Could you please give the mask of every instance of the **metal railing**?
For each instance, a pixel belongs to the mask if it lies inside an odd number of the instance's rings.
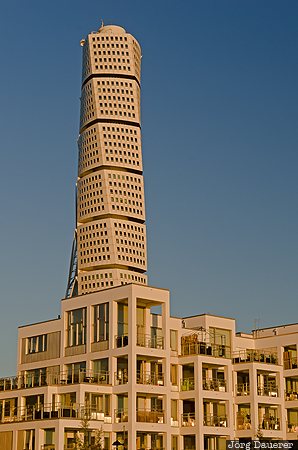
[[[258,362],[270,364],[278,364],[278,361],[277,352],[275,351],[259,349],[260,350],[248,349],[244,349],[236,352],[233,352],[233,364],[248,362]]]
[[[231,350],[229,346],[202,342],[195,343],[192,342],[188,343],[181,343],[181,356],[194,355],[204,355],[216,357],[231,358]]]
[[[137,376],[136,380],[137,384],[153,385],[162,386],[164,385],[164,374],[157,373],[148,371],[137,371]]]
[[[160,349],[164,349],[164,338],[161,336],[153,336],[146,334],[141,333],[137,333],[137,346],[139,346],[149,348]]]
[[[241,384],[236,384],[236,386],[235,391],[237,396],[245,396],[250,395],[250,384],[248,383],[239,383]]]
[[[4,423],[25,421],[43,420],[65,418],[73,418],[81,420],[87,417],[90,420],[97,420],[107,422],[107,423],[111,421],[109,416],[106,416],[103,412],[99,412],[96,408],[88,407],[84,405],[64,405],[60,403],[56,403],[55,405],[51,404],[37,405],[32,406],[30,405],[11,408],[9,415],[3,415],[0,419],[0,423]]]
[[[128,335],[126,334],[121,335],[115,336],[115,346],[116,348],[120,348],[124,347],[128,345]]]
[[[278,397],[278,388],[276,384],[269,384],[267,385],[257,385],[257,394],[261,396]]]
[[[195,389],[195,382],[194,378],[185,378],[181,380],[180,387],[181,391],[190,391]]]
[[[263,430],[280,430],[280,418],[270,417],[268,418],[263,418],[263,419],[259,424],[259,428]]]
[[[183,413],[181,416],[181,425],[184,427],[188,427],[195,426],[195,412],[192,412],[188,413]]]
[[[79,371],[65,371],[53,373],[49,373],[45,375],[38,375],[28,374],[10,377],[2,378],[0,380],[0,391],[7,391],[21,389],[54,385],[75,384],[82,383],[105,384],[109,384],[109,372],[96,372],[89,370],[81,370]]]
[[[225,415],[221,416],[208,414],[204,416],[204,426],[223,427],[227,427],[228,425],[227,416]]]
[[[137,422],[156,423],[164,423],[165,416],[163,410],[153,410],[141,409],[137,409],[136,416],[136,420]]]
[[[203,389],[206,390],[215,391],[219,391],[226,392],[226,380],[215,378],[203,378]]]

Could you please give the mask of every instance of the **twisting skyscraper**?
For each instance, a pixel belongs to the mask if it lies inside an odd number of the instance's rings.
[[[102,26],[99,30],[88,35],[86,39],[81,41],[83,48],[83,65],[80,122],[78,178],[77,185],[77,210],[76,241],[73,249],[67,296],[71,296],[75,293],[82,294],[130,282],[146,284],[147,280],[145,273],[147,268],[145,215],[140,120],[140,79],[141,49],[134,37],[119,26]]]

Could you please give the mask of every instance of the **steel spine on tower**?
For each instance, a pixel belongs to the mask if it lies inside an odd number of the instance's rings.
[[[134,37],[118,26],[102,26],[98,31],[90,34],[80,43],[83,47],[83,65],[79,141],[79,160],[77,190],[77,282],[78,295],[130,282],[147,284],[147,278],[144,273],[147,269],[145,216],[140,119],[140,79],[141,49]]]

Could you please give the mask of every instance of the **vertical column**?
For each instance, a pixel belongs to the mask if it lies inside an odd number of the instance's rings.
[[[128,297],[128,333],[129,337],[128,354],[128,375],[131,380],[128,385],[128,415],[129,419],[128,424],[128,448],[131,449],[135,448],[136,440],[136,392],[135,383],[132,381],[135,379],[136,369],[136,331],[137,327],[136,316],[136,312],[137,302],[133,286],[131,286],[130,293]]]

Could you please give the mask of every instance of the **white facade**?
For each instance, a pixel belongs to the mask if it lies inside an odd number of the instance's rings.
[[[129,284],[61,301],[61,318],[19,328],[18,353],[18,374],[14,377],[2,379],[0,383],[0,450],[72,449],[78,433],[82,433],[82,418],[87,418],[90,449],[97,450],[96,441],[101,440],[104,448],[111,450],[113,442],[117,439],[129,449],[206,450],[225,448],[226,439],[252,439],[258,437],[273,439],[298,439],[298,374],[297,361],[298,325],[289,325],[256,331],[252,334],[235,334],[235,320],[205,314],[182,319],[170,317],[169,291],[146,286]]]

